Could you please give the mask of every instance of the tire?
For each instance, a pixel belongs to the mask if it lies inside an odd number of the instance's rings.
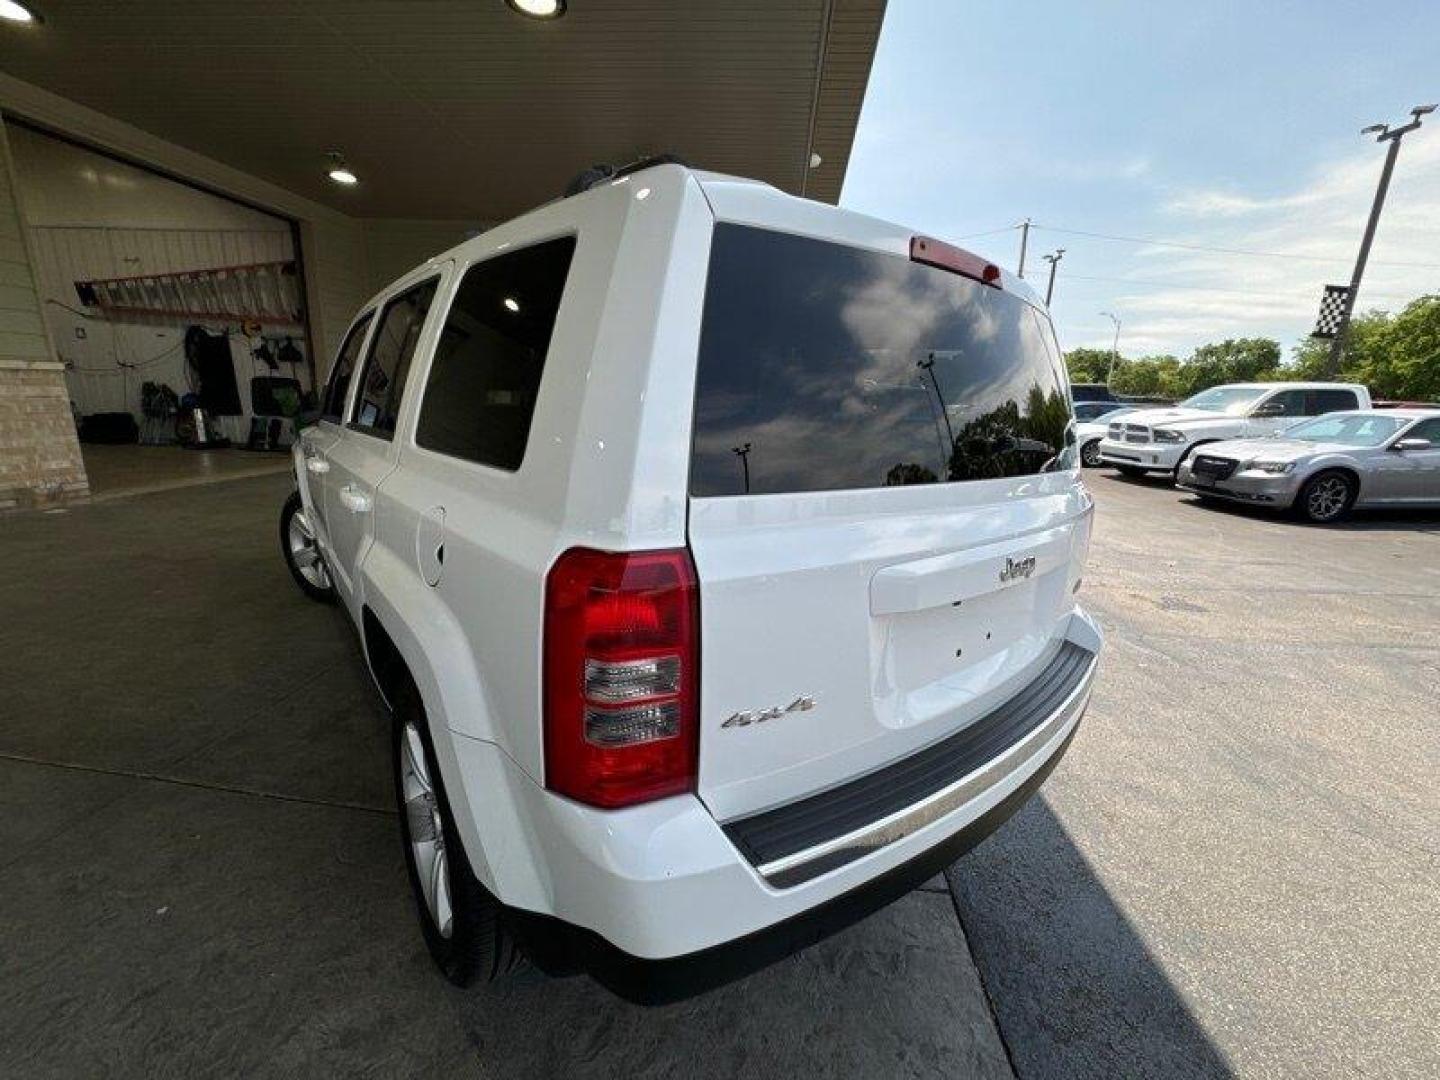
[[[1358,494],[1358,485],[1352,476],[1339,470],[1328,470],[1316,474],[1303,485],[1294,505],[1296,511],[1303,520],[1316,524],[1330,524],[1344,520],[1350,513]]]
[[[1117,465],[1116,467],[1120,474],[1131,479],[1137,479],[1146,477],[1148,470],[1134,466],[1124,465]]]
[[[1083,467],[1098,468],[1103,465],[1099,455],[1099,439],[1093,439],[1082,445],[1080,454]]]
[[[393,769],[400,830],[409,879],[424,940],[434,962],[449,981],[459,987],[488,982],[523,965],[522,957],[505,924],[504,906],[478,881],[466,856],[441,779],[425,714],[413,687],[406,687],[396,695],[392,740]]]
[[[308,522],[300,494],[295,490],[284,504],[279,524],[279,537],[282,554],[293,578],[305,595],[318,602],[333,603],[336,596],[332,578],[316,543],[313,529]]]

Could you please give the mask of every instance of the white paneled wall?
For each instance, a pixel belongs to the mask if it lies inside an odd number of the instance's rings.
[[[25,193],[28,241],[40,284],[42,309],[60,359],[67,364],[70,394],[81,412],[131,411],[139,418],[144,381],[165,382],[181,396],[193,387],[184,357],[183,338],[190,321],[140,317],[106,320],[83,308],[74,287],[77,281],[291,260],[295,255],[292,231],[288,222],[36,133],[22,130],[12,139],[17,175]],[[250,377],[271,374],[294,376],[307,388],[311,387],[307,365],[284,365],[274,372],[252,355],[260,339],[244,339],[233,324],[201,323],[214,333],[228,329],[242,405],[248,409]],[[264,329],[273,355],[279,341],[290,335],[303,353],[305,345],[301,327]],[[226,424],[232,437],[243,437],[246,420]]]

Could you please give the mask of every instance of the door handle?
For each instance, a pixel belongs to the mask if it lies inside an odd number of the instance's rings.
[[[322,475],[329,472],[330,468],[329,462],[318,456],[307,454],[305,463],[307,471],[316,475]]]
[[[371,507],[371,500],[369,496],[353,485],[346,485],[339,490],[339,497],[341,504],[353,513],[359,513],[368,512]]]

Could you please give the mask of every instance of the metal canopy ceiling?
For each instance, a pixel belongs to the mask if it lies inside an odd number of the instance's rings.
[[[569,14],[553,23],[523,19],[497,0],[140,0],[36,0],[44,25],[0,30],[7,73],[345,212],[367,217],[500,220],[554,197],[586,165],[670,151],[702,167],[763,179],[787,190],[834,202],[838,199],[886,0],[569,0]],[[342,189],[324,177],[331,149],[342,151],[362,183]],[[812,150],[824,158],[819,169],[806,169]]]

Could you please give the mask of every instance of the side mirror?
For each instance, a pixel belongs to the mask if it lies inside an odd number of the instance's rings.
[[[1283,415],[1284,407],[1282,403],[1277,401],[1270,401],[1257,406],[1251,413],[1251,417],[1273,417]]]
[[[1396,442],[1391,448],[1395,452],[1419,451],[1431,449],[1434,445],[1431,440],[1424,438],[1405,438]]]

